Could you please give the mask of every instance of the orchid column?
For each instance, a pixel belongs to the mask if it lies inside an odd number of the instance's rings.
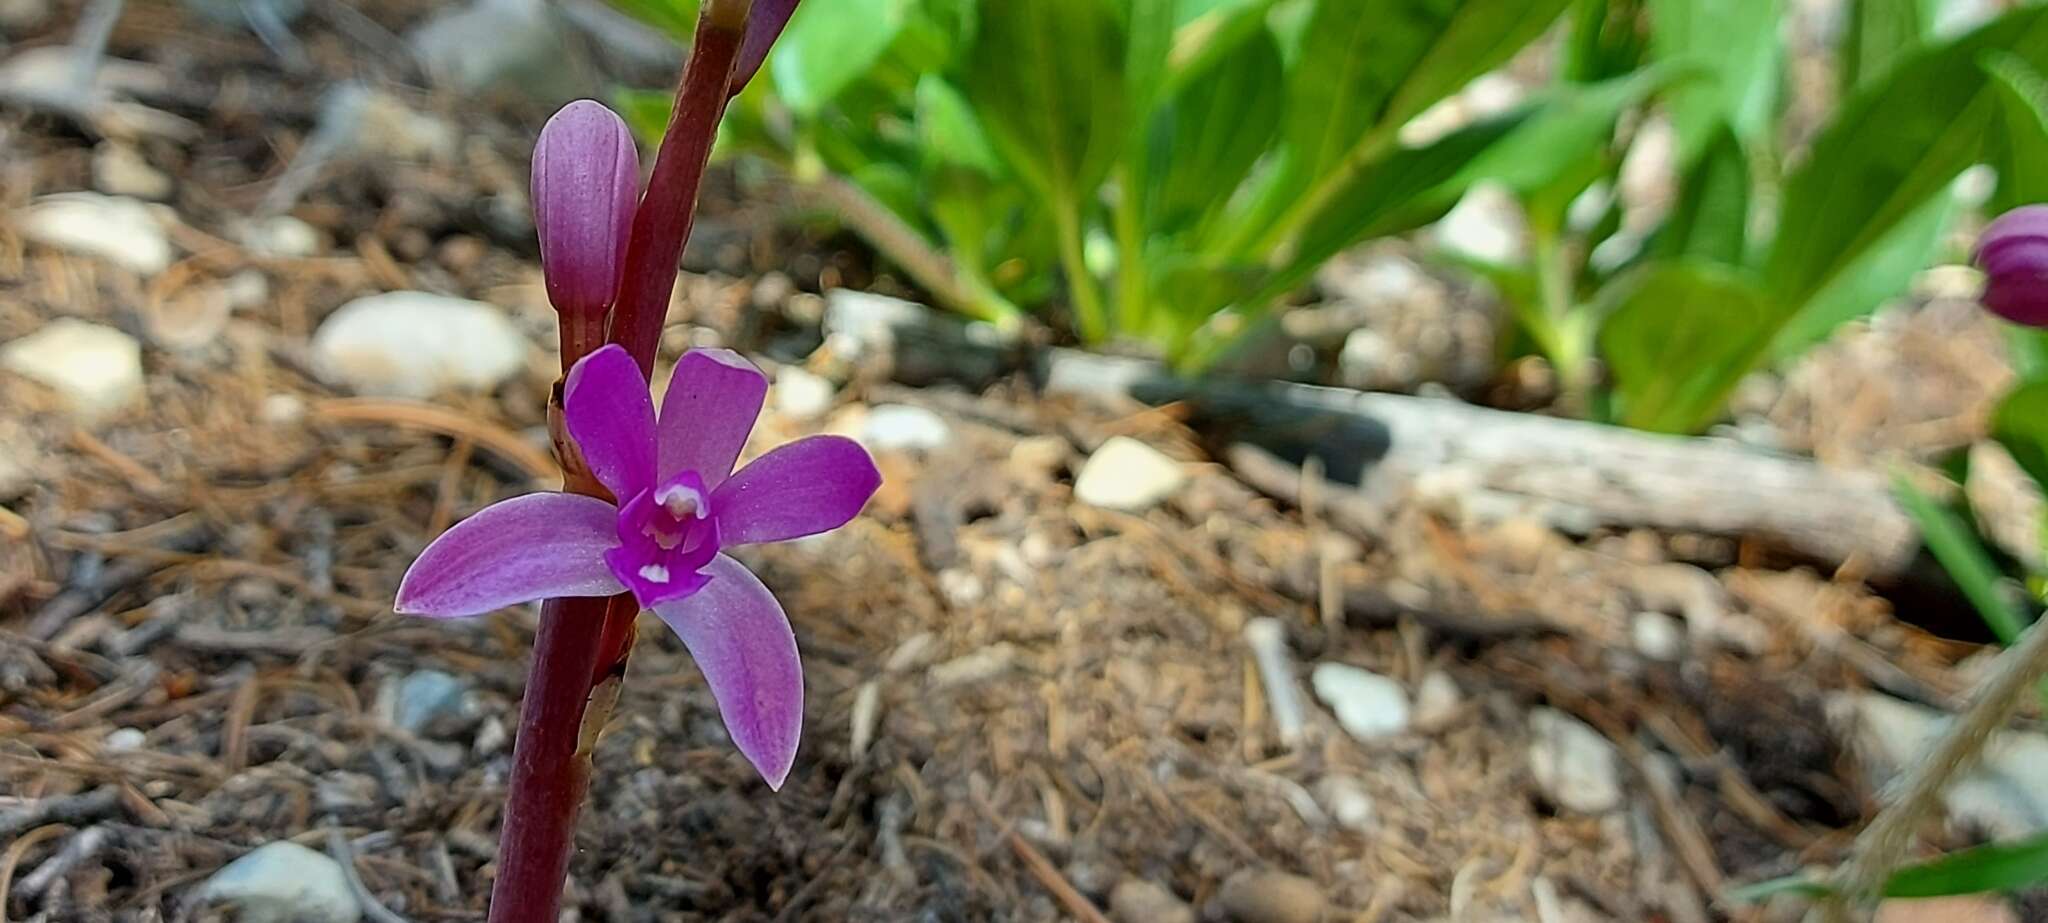
[[[736,353],[701,349],[681,356],[657,416],[647,382],[706,162],[728,99],[756,72],[798,0],[706,0],[693,48],[644,198],[637,196],[638,158],[630,134],[615,113],[590,100],[570,104],[545,126],[534,155],[533,199],[548,293],[559,314],[564,376],[552,393],[548,414],[565,490],[502,501],[457,524],[424,550],[401,582],[396,611],[432,617],[470,616],[545,598],[517,739],[490,911],[491,923],[552,923],[557,919],[576,820],[590,779],[592,751],[617,699],[639,611],[652,610],[682,640],[703,673],[736,746],[772,788],[780,788],[794,763],[802,715],[802,680],[794,635],[779,604],[758,579],[723,551],[739,545],[787,540],[836,528],[855,516],[880,483],[867,452],[843,437],[813,437],[782,446],[734,472],[768,387],[765,377]]]

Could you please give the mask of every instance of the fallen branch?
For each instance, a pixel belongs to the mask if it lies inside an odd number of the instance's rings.
[[[1528,514],[1569,533],[1611,526],[1635,526],[1760,538],[1833,565],[1854,559],[1876,574],[1899,574],[1911,563],[1918,548],[1917,530],[1877,475],[1826,469],[1804,459],[1761,452],[1722,440],[1656,435],[1585,422],[1488,409],[1453,401],[1281,383],[1176,380],[1155,363],[1053,349],[1042,356],[1041,375],[1049,394],[1130,396],[1153,405],[1181,400],[1195,407],[1207,431],[1292,459],[1321,457],[1333,487],[1345,484],[1381,511],[1418,489],[1447,495],[1466,511],[1489,519]],[[1355,529],[1364,517],[1355,506],[1335,521]]]

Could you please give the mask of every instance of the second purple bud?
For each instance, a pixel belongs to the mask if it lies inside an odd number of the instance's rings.
[[[599,102],[585,99],[572,102],[556,113],[543,127],[533,154],[531,193],[546,286],[551,303],[564,314],[583,316],[607,311],[617,295],[626,246],[639,196],[639,156],[629,128],[617,114]]]
[[[2013,209],[1992,222],[1982,233],[1973,260],[1986,275],[1986,286],[1980,302],[1990,311],[2012,322],[2035,327],[2048,326],[2048,205],[2029,205]]]

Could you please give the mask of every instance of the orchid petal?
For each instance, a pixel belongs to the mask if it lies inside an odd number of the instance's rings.
[[[459,522],[427,545],[402,578],[394,608],[397,613],[442,618],[471,616],[542,598],[608,596],[624,589],[601,557],[605,550],[618,544],[616,533],[617,509],[602,500],[566,493],[533,493],[498,502]]]
[[[719,522],[724,546],[789,540],[834,529],[853,519],[880,485],[881,477],[869,453],[854,440],[823,434],[785,444],[753,461],[713,492],[711,507]]]
[[[655,484],[655,453],[653,448],[654,410],[647,383],[634,360],[623,348],[611,343],[596,350],[577,362],[566,377],[563,414],[568,428],[591,471],[622,503]]]
[[[759,413],[769,385],[766,376],[737,353],[723,349],[694,349],[679,358],[664,399],[656,428],[659,445],[658,475],[663,481],[685,471],[697,471],[708,489],[715,489],[730,474]]]
[[[704,570],[712,578],[701,591],[684,599],[654,607],[654,611],[681,639],[704,675],[735,745],[772,788],[779,790],[793,765],[802,723],[804,689],[795,638],[784,611],[760,580],[735,560],[719,554]]]

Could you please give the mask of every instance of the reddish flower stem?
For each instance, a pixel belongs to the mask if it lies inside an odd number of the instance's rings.
[[[692,51],[650,177],[648,189],[636,213],[626,253],[620,293],[612,315],[611,341],[624,347],[651,379],[656,350],[676,279],[677,264],[693,222],[698,193],[719,122],[725,110],[736,61],[745,38],[747,14],[752,0],[711,0],[703,6]]]
[[[489,914],[489,923],[553,923],[557,920],[578,815],[588,789],[595,729],[586,732],[584,720],[591,690],[590,678],[609,611],[621,607],[637,611],[629,597],[549,599],[543,609],[516,742]]]
[[[612,713],[633,641],[639,607],[629,594],[612,597],[548,600],[543,609],[516,742],[488,923],[554,923],[558,918],[577,817],[590,785],[592,749]],[[708,0],[700,17],[695,45],[628,244],[621,289],[611,317],[610,339],[624,346],[649,376],[675,280],[676,266],[693,221],[697,196],[744,38],[751,0]],[[565,490],[609,499],[609,493],[590,476],[570,441],[558,433],[555,446],[565,474]],[[601,344],[600,330],[586,318],[561,323],[563,371]],[[550,426],[559,430],[561,386],[551,396]]]

